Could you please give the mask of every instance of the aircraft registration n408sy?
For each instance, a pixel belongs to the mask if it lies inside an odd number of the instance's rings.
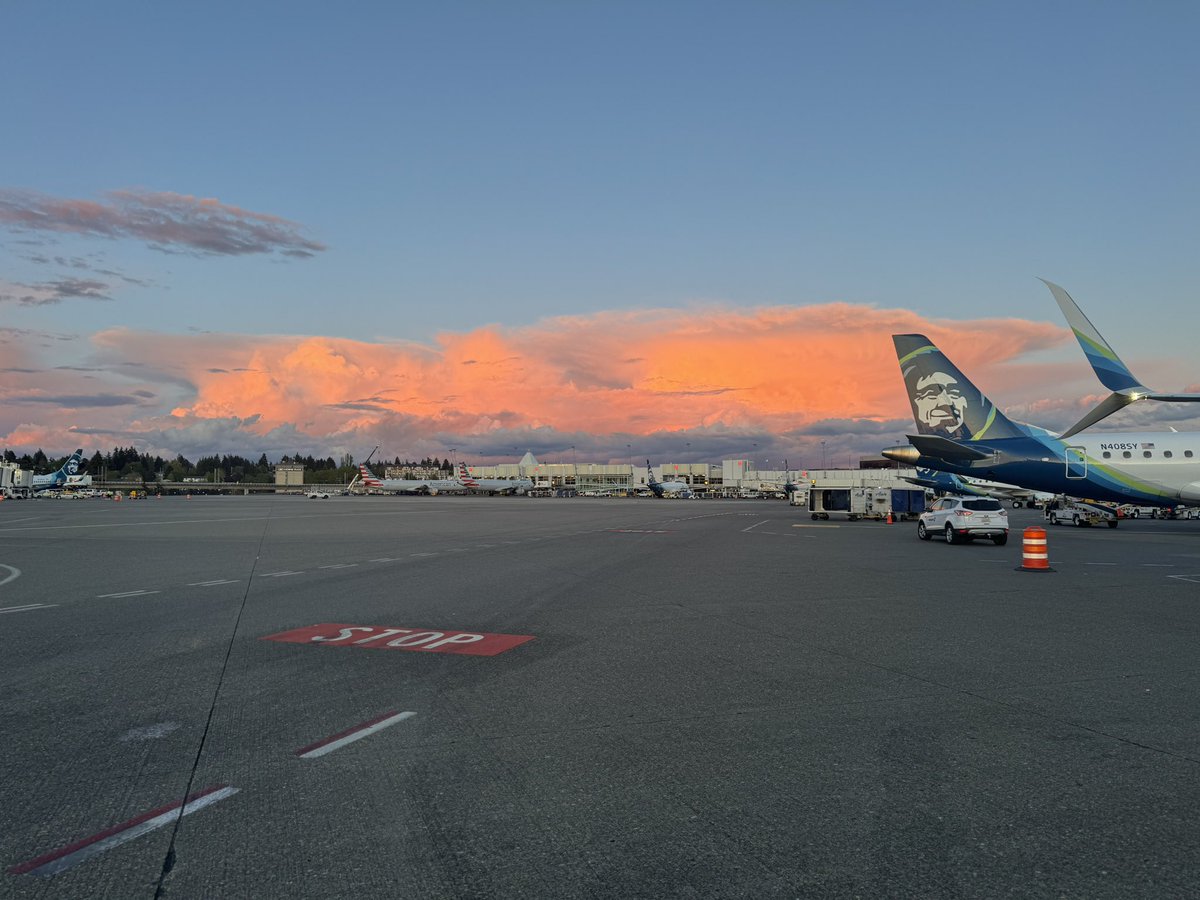
[[[1040,427],[1010,420],[924,334],[893,335],[893,339],[919,434],[908,435],[909,445],[884,449],[883,456],[909,464],[965,476],[1003,482],[1038,491],[1104,500],[1166,506],[1200,502],[1200,433],[1080,433],[1111,413],[1139,399],[1196,401],[1200,395],[1158,393],[1142,386],[1060,287],[1048,283],[1101,379],[1115,393],[1061,436]],[[1072,308],[1079,318],[1072,322]]]

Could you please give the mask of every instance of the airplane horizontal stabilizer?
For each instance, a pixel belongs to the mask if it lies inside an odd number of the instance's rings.
[[[994,454],[990,448],[980,448],[963,444],[944,437],[932,435],[906,435],[908,440],[923,456],[958,463],[964,463],[992,458]]]

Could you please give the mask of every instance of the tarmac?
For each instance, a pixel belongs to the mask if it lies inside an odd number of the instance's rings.
[[[1012,510],[1009,544],[919,542],[914,523],[819,521],[781,502],[499,497],[274,497],[0,503],[0,627],[2,631],[0,897],[1188,897],[1200,878],[1200,521],[1125,520],[1118,529],[1048,528],[1051,574],[1022,572],[1021,529],[1041,522],[1038,510]]]

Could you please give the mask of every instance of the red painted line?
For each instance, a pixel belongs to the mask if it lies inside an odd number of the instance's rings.
[[[294,755],[299,756],[371,726],[390,717],[398,715],[399,711],[393,710],[361,723],[343,731],[294,751]]]
[[[215,785],[193,794],[182,801],[178,801],[157,808],[60,849],[53,851],[21,864],[15,865],[6,870],[8,874],[18,875],[27,873],[57,859],[61,858],[142,823],[213,793],[225,789],[229,785]]]

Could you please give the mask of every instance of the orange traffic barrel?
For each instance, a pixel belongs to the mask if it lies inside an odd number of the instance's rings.
[[[1016,570],[1030,572],[1050,572],[1054,571],[1048,564],[1048,549],[1046,532],[1044,528],[1037,526],[1030,526],[1024,529],[1023,538],[1023,558],[1022,565]]]

